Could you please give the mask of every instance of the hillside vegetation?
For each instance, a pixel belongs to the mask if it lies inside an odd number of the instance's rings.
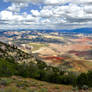
[[[75,89],[73,90],[79,89],[83,89],[87,90],[89,87],[89,89],[92,88],[92,71],[90,71],[87,73],[82,73],[80,74],[79,72],[75,72],[63,71],[62,68],[55,67],[49,66],[45,63],[39,60],[38,60],[30,55],[26,53],[25,53],[22,51],[14,47],[14,48],[6,44],[1,43],[1,47],[0,51],[1,55],[0,60],[0,77],[4,77],[19,76],[26,78],[34,78],[38,80],[54,83],[68,85],[72,85]],[[19,84],[19,86],[22,85],[24,86],[26,84]],[[22,59],[20,61],[20,57],[21,55]],[[1,86],[3,86],[3,84],[1,81]],[[12,54],[8,54],[11,52],[12,52]],[[25,61],[25,62],[22,61],[26,60]],[[17,60],[16,58],[17,55]],[[27,61],[30,60],[29,62]],[[27,58],[28,56],[28,60]],[[34,90],[33,92],[35,92]],[[14,54],[15,53],[17,54]],[[21,62],[23,63],[20,63]]]
[[[58,84],[54,84],[46,82],[40,81],[30,78],[26,78],[18,77],[19,76],[15,77],[17,76],[13,76],[11,77],[6,77],[0,78],[0,92],[68,92],[66,91],[72,92],[72,86],[67,86]]]
[[[26,53],[21,50],[16,47],[18,46],[12,45],[11,45],[0,42],[0,57],[6,59],[6,58],[10,59],[8,58],[12,59],[10,58],[15,59],[13,60],[19,63],[27,62],[26,63],[28,62],[35,61],[35,59],[32,54],[30,54]]]

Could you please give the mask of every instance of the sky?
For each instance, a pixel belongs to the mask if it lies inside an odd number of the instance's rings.
[[[0,29],[15,29],[19,28],[26,29],[28,28],[33,29],[69,29],[86,28],[91,28],[92,26],[92,0],[0,0]]]

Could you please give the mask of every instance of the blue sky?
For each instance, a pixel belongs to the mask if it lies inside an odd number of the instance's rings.
[[[0,29],[2,29],[25,28],[25,29],[28,28],[33,29],[31,28],[38,29],[73,29],[91,27],[92,23],[92,0],[0,0]]]
[[[2,0],[0,0],[0,11],[4,10],[9,6],[12,4],[9,2],[6,3]]]
[[[29,3],[28,7],[25,7],[21,8],[20,13],[21,13],[25,12],[30,13],[31,8],[32,9],[36,10],[40,10],[40,6],[42,6],[44,5],[34,4]],[[12,2],[5,2],[4,0],[0,0],[0,11],[6,10],[7,8],[8,7],[12,5]]]

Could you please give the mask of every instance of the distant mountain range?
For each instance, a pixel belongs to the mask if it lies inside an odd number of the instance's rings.
[[[69,30],[64,30],[64,32],[70,32],[79,33],[90,34],[91,33],[92,35],[92,28],[83,28],[79,29]]]
[[[61,32],[72,33],[77,33],[77,34],[81,33],[86,34],[90,34],[91,33],[92,35],[92,28],[81,28],[79,29],[64,30],[60,29],[62,30],[53,30],[49,29],[51,30],[45,29],[47,30],[43,29],[9,29],[5,30],[7,29],[3,30],[5,29],[0,29],[0,34],[4,31],[13,31],[11,30],[18,31],[28,31],[26,30],[32,31],[30,30],[34,31],[33,30],[41,31],[42,33],[42,31],[47,33],[54,32],[59,32],[63,33]]]

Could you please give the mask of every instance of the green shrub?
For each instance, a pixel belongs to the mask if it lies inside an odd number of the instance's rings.
[[[81,88],[85,85],[88,85],[88,81],[87,74],[83,73],[82,73],[78,76],[77,81],[77,85],[80,89]]]
[[[5,86],[6,86],[12,83],[14,81],[12,79],[4,78],[2,79],[0,79],[0,85]]]
[[[0,89],[0,92],[28,92],[19,88],[13,87],[12,88],[10,87],[8,88]]]
[[[88,81],[88,86],[91,87],[92,87],[92,71],[90,71],[87,73]]]
[[[41,92],[48,92],[48,89],[46,88],[42,88],[38,91]]]
[[[25,88],[30,86],[28,82],[24,81],[21,81],[17,83],[16,86],[20,88]]]

